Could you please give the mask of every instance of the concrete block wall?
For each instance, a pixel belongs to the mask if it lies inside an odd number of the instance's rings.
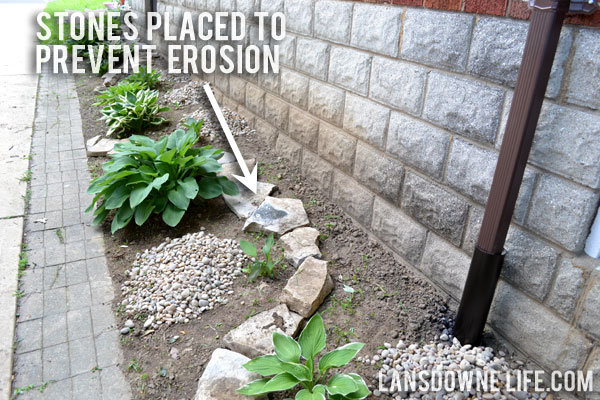
[[[507,18],[395,5],[326,0],[159,0],[159,11],[170,11],[176,24],[181,11],[241,11],[249,15],[254,11],[286,12],[288,36],[281,42],[281,73],[255,76],[214,74],[203,77],[211,82],[221,103],[240,112],[276,151],[302,170],[305,176],[370,232],[456,300],[460,298],[497,160],[529,23]],[[597,261],[585,257],[582,251],[600,199],[600,29],[566,25],[562,34],[534,144],[508,236],[506,266],[489,321],[492,328],[548,369],[583,369],[598,366],[600,350],[600,279]],[[133,4],[141,12],[144,4]],[[250,23],[249,33],[257,27]]]

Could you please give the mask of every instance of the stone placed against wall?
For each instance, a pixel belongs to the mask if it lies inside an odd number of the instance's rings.
[[[280,74],[227,76],[222,74],[204,76],[214,87],[218,101],[237,111],[277,153],[302,170],[303,176],[400,256],[458,301],[479,231],[510,107],[527,24],[505,18],[479,17],[467,13],[427,10],[460,6],[460,2],[427,2],[426,9],[331,0],[206,0],[184,0],[184,5],[197,11],[235,9],[247,14],[257,10],[288,13],[288,34],[278,42],[268,39],[261,43],[280,44]],[[599,31],[570,26],[563,29],[536,134],[506,244],[506,264],[490,321],[496,330],[546,368],[589,368],[598,364],[600,291],[596,269],[580,253],[597,209],[600,192],[600,83]],[[180,1],[158,2],[160,12],[170,11],[175,25],[181,17]],[[249,20],[247,44],[257,44],[257,20]],[[473,2],[464,10],[479,10],[484,2]],[[167,44],[155,35],[154,41],[164,53]],[[492,12],[502,16],[502,6]]]

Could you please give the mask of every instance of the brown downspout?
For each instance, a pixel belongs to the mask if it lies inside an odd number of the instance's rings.
[[[513,99],[500,152],[477,243],[473,256],[455,323],[454,336],[464,344],[479,344],[503,264],[505,240],[512,217],[533,139],[565,16],[570,7],[577,12],[592,12],[596,4],[573,0],[536,0],[533,5],[533,11]]]

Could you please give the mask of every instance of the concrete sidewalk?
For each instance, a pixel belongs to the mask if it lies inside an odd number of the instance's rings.
[[[10,399],[16,305],[17,275],[23,228],[26,188],[27,190],[26,174],[28,169],[38,78],[34,73],[35,18],[36,14],[44,8],[44,3],[0,3],[0,94],[0,171],[0,186],[2,190],[0,205],[0,280],[0,400]]]

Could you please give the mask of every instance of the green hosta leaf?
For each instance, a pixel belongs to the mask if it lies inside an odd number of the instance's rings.
[[[211,158],[207,158],[205,162],[200,166],[198,167],[206,174],[219,172],[223,169],[221,165],[218,161]]]
[[[121,229],[127,225],[131,220],[134,212],[126,202],[118,211],[115,216],[111,225],[111,233],[115,233],[117,230]]]
[[[130,201],[130,206],[133,208],[137,207],[140,204],[147,198],[150,193],[155,187],[151,184],[146,185],[139,185],[134,188],[131,192]]]
[[[92,225],[96,226],[102,223],[104,220],[108,215],[110,211],[111,210],[102,209],[102,211],[99,211],[95,216],[94,220],[92,221]]]
[[[198,195],[199,187],[197,182],[195,178],[193,177],[187,177],[182,181],[178,181],[179,184],[181,188],[183,188],[185,196],[189,199],[193,199]]]
[[[181,220],[185,212],[185,210],[180,209],[174,206],[173,204],[169,203],[164,210],[162,216],[164,222],[171,227],[175,227]]]
[[[339,374],[332,377],[329,381],[327,385],[327,393],[334,395],[338,394],[344,396],[357,390],[358,390],[358,386],[352,377],[348,375],[344,374]]]
[[[258,395],[268,393],[268,391],[265,391],[265,385],[269,382],[271,378],[264,378],[257,380],[253,381],[241,388],[236,390],[238,393],[246,395]]]
[[[358,400],[366,398],[371,392],[369,390],[366,384],[362,378],[358,374],[352,373],[346,374],[351,377],[355,382],[358,388],[357,390],[345,396],[347,399]]]
[[[277,375],[272,378],[265,384],[264,389],[267,392],[280,391],[287,390],[295,386],[299,383],[299,380],[289,373],[282,373]]]
[[[124,203],[130,196],[130,190],[131,189],[124,185],[118,187],[106,200],[105,208],[109,210],[114,209],[121,207]]]
[[[321,385],[316,385],[312,390],[312,392],[307,389],[303,389],[296,394],[295,400],[326,400],[325,393],[325,387]]]
[[[328,369],[341,367],[345,365],[351,361],[362,348],[365,344],[356,342],[354,343],[350,343],[340,347],[327,353],[320,359],[319,364],[319,369],[322,373]]]
[[[326,345],[326,334],[321,316],[317,312],[309,321],[304,329],[301,333],[298,341],[301,347],[301,353],[304,358],[312,361],[316,355],[324,349]]]
[[[163,184],[169,180],[170,175],[168,172],[160,177],[155,179],[154,180],[152,184],[157,190],[160,190]]]
[[[262,376],[267,376],[279,374],[284,372],[281,366],[282,362],[274,355],[266,355],[264,356],[260,356],[253,359],[244,364],[243,363],[243,367],[250,372],[255,372]]]
[[[217,179],[213,177],[207,177],[200,180],[198,184],[199,188],[199,193],[198,191],[199,196],[205,199],[210,199],[215,198],[222,194],[222,187],[218,183]]]
[[[255,246],[251,243],[247,241],[243,240],[240,241],[240,246],[243,251],[248,255],[251,257],[257,258],[257,250]]]
[[[172,149],[168,151],[161,154],[158,158],[158,160],[168,163],[170,163],[176,153],[177,150],[176,149]]]
[[[300,381],[312,381],[313,377],[310,369],[306,366],[301,364],[290,362],[282,362],[281,367],[284,371],[292,375],[292,376]]]
[[[134,220],[135,218],[135,223],[139,226],[143,225],[149,217],[156,206],[150,202],[143,202],[135,209]]]
[[[273,332],[273,343],[275,348],[275,352],[278,358],[283,361],[288,362],[294,363],[298,363],[300,358],[301,352],[300,346],[294,339],[287,335],[277,332]]]
[[[272,234],[270,234],[266,241],[266,242],[262,250],[264,255],[268,258],[270,254],[270,252],[273,246],[274,242],[274,235]]]
[[[240,192],[239,188],[236,183],[232,181],[225,177],[221,176],[222,177],[218,177],[218,181],[222,188],[223,192],[227,195],[231,196],[235,196],[239,194]]]
[[[190,199],[186,197],[185,192],[184,194],[184,189],[179,186],[176,187],[168,192],[168,200],[172,203],[178,208],[186,211],[190,203]]]

